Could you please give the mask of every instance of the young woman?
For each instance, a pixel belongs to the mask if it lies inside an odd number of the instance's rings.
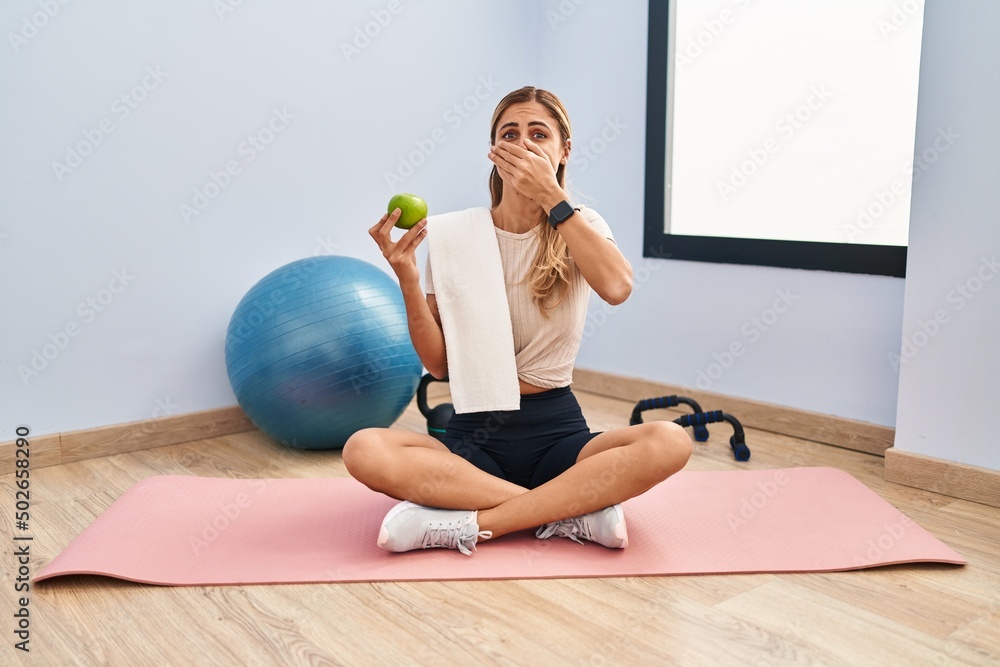
[[[521,410],[455,415],[442,442],[428,435],[389,429],[364,429],[351,436],[342,452],[349,473],[372,489],[403,501],[386,514],[377,543],[391,552],[442,546],[470,555],[478,542],[532,527],[540,539],[556,536],[592,541],[614,549],[627,547],[626,523],[620,503],[642,493],[681,469],[691,456],[691,441],[682,428],[670,422],[653,422],[592,434],[569,387],[591,289],[612,306],[626,300],[632,289],[632,269],[619,250],[605,220],[591,209],[572,206],[564,185],[571,144],[570,123],[561,101],[545,90],[526,87],[507,94],[493,113],[490,138],[492,215],[503,266],[512,324],[521,397]],[[398,209],[368,230],[397,276],[403,294],[412,342],[426,369],[438,379],[447,375],[447,353],[428,263],[425,296],[414,252],[428,233],[424,219],[394,242],[389,235],[400,213]]]

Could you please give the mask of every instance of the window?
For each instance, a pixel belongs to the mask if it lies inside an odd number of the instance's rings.
[[[722,0],[708,3],[697,0],[649,2],[645,255],[689,260],[905,276],[923,5],[870,0]]]

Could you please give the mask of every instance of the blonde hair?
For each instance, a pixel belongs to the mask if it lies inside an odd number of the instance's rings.
[[[566,296],[569,286],[569,252],[565,242],[559,233],[547,223],[540,226],[540,245],[533,264],[526,277],[533,300],[544,316],[548,317],[548,311],[558,306]],[[504,112],[513,104],[537,101],[547,109],[556,122],[560,136],[564,144],[568,144],[571,136],[571,127],[565,108],[560,100],[551,92],[530,86],[525,86],[506,95],[500,102],[493,113],[491,124],[490,145],[494,144],[497,125]],[[503,182],[495,165],[490,175],[489,186],[492,200],[491,209],[498,208],[503,196]],[[557,183],[565,188],[565,164],[560,164],[556,172]],[[544,223],[548,215],[543,212],[539,221]]]

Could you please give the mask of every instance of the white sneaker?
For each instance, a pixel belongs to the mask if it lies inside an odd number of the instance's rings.
[[[539,528],[536,533],[536,538],[545,539],[555,536],[566,537],[582,544],[582,540],[588,540],[602,545],[609,548],[624,548],[628,546],[628,541],[626,525],[623,510],[619,503],[609,507],[583,515],[547,524]]]
[[[479,539],[489,539],[493,534],[489,531],[479,531],[476,511],[448,510],[425,507],[408,501],[404,501],[392,508],[387,514],[382,523],[377,543],[379,547],[394,552],[403,552],[416,549],[439,548],[457,549],[465,555],[471,555]]]

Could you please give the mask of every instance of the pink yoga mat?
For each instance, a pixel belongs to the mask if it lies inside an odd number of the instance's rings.
[[[831,468],[795,468],[746,471],[684,471],[624,505],[630,543],[625,550],[611,550],[595,544],[580,545],[562,537],[539,541],[528,531],[481,543],[470,558],[450,550],[435,549],[393,554],[375,546],[382,517],[396,502],[349,478],[244,480],[172,476],[152,477],[135,484],[37,574],[35,582],[68,574],[98,574],[152,585],[205,585],[326,582],[638,576],[713,573],[835,571],[911,562],[966,563],[960,556],[847,473]]]

